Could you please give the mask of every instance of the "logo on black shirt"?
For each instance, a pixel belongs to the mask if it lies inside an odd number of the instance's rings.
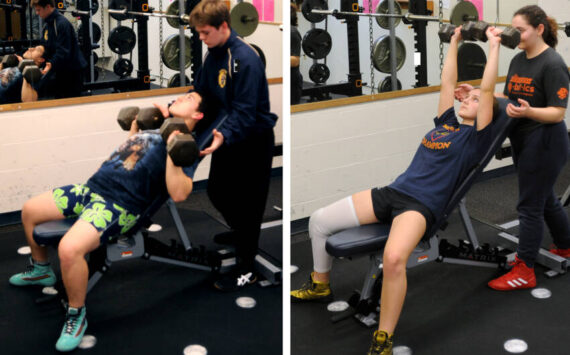
[[[532,85],[533,79],[519,76],[516,74],[510,78],[508,85],[508,89],[509,93],[528,96],[534,96],[535,87]]]
[[[568,95],[568,89],[561,87],[557,92],[558,97],[562,100],[566,99],[566,98]]]

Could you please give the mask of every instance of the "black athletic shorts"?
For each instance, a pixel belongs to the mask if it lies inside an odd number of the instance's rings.
[[[426,221],[426,232],[430,230],[432,225],[435,223],[435,218],[429,209],[419,201],[407,195],[389,187],[384,187],[380,188],[373,188],[371,191],[373,207],[374,213],[381,223],[391,223],[394,218],[400,214],[407,211],[417,211],[425,217]]]

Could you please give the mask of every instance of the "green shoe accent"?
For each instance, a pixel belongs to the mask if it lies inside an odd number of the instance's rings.
[[[86,307],[77,308],[69,307],[61,334],[56,344],[56,349],[59,351],[65,352],[74,350],[80,343],[87,327],[86,312]]]
[[[389,336],[386,332],[376,330],[373,335],[372,343],[367,355],[393,355],[392,349],[393,345],[393,334]]]
[[[56,282],[56,277],[52,269],[49,265],[39,265],[31,262],[26,271],[14,275],[10,277],[9,281],[11,285],[18,286],[40,285],[45,286],[53,286]]]
[[[291,291],[291,302],[304,302],[308,301],[323,302],[330,302],[333,298],[329,283],[320,282],[313,279],[313,274],[312,272],[308,280],[300,289]]]

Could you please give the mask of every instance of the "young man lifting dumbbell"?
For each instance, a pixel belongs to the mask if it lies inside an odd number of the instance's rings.
[[[40,45],[30,48],[24,53],[22,57],[13,54],[5,56],[0,64],[0,104],[34,101],[38,99],[38,92],[42,93],[49,90],[49,77],[45,75],[49,72],[51,66],[46,64],[46,59],[47,53],[43,45]]]
[[[77,216],[78,220],[61,240],[58,249],[62,277],[68,298],[68,308],[65,323],[55,348],[60,351],[71,351],[78,346],[87,326],[85,306],[88,278],[88,267],[84,256],[109,240],[105,237],[125,233],[134,225],[145,208],[160,195],[170,196],[175,202],[185,200],[192,190],[193,184],[192,178],[193,168],[177,166],[175,154],[167,145],[176,140],[182,129],[167,130],[153,130],[139,131],[137,122],[133,119],[128,140],[117,149],[85,184],[63,186],[29,199],[22,208],[22,221],[26,238],[32,250],[31,263],[26,271],[12,276],[9,281],[12,285],[19,286],[39,285],[48,286],[55,284],[56,278],[50,266],[46,248],[38,245],[33,238],[34,227],[43,222]],[[169,108],[167,114],[183,120],[186,131],[191,132],[205,115],[215,115],[214,108],[205,97],[195,91],[177,99]],[[196,150],[194,158],[199,156]]]

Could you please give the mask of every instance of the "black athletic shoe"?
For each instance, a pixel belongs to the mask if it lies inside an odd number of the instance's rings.
[[[236,269],[226,274],[222,274],[218,280],[214,282],[214,287],[221,291],[227,292],[236,291],[244,288],[255,283],[257,280],[257,276],[255,272],[256,271],[238,270]]]
[[[229,231],[220,233],[214,236],[214,242],[218,244],[227,245],[234,245],[236,244],[237,234],[232,230]]]

